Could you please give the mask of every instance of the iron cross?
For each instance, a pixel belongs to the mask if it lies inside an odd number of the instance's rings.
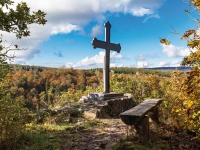
[[[107,22],[104,24],[105,28],[105,41],[97,40],[97,38],[95,38],[92,40],[92,44],[94,49],[96,48],[100,48],[105,49],[104,64],[103,76],[104,82],[104,93],[109,93],[110,91],[110,74],[109,76],[110,68],[110,50],[113,50],[118,52],[119,53],[121,49],[121,47],[119,43],[118,44],[110,43],[110,30],[111,26],[109,22]]]

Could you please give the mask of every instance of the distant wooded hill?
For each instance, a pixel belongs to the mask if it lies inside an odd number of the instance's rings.
[[[165,70],[172,71],[178,69],[176,70],[183,71],[189,71],[192,69],[189,67],[185,67],[181,66],[183,67],[158,67],[152,68],[148,68],[146,69],[153,70]]]
[[[66,67],[58,68],[53,68],[37,66],[21,65],[11,65],[12,73],[8,73],[9,80],[11,81],[9,87],[11,92],[10,94],[12,99],[21,99],[25,102],[25,106],[31,110],[35,111],[41,108],[45,108],[50,105],[56,103],[65,99],[72,99],[77,101],[84,94],[94,90],[102,88],[103,70],[102,68],[86,69],[82,69],[64,68]],[[147,84],[151,87],[158,87],[153,85],[155,79],[155,83],[162,81],[171,77],[172,73],[176,68],[145,68],[113,67],[115,68],[110,68],[112,76],[111,77],[112,83],[116,83],[120,82],[121,86],[117,84],[113,84],[113,89],[118,86],[123,90],[127,89],[133,91],[137,91],[141,92],[140,88],[141,89],[146,88]],[[145,78],[147,83],[140,85]],[[153,80],[151,82],[149,85],[149,80]],[[146,90],[149,91],[154,91],[152,90]],[[140,99],[140,97],[137,98]]]
[[[175,70],[184,71],[190,71],[190,67],[163,67],[147,68],[141,68],[125,67],[113,67],[109,69],[113,71],[116,73],[132,74],[136,74],[134,73],[138,72],[146,74],[151,74],[156,72],[154,71],[158,71],[158,74],[161,76],[171,76],[171,72]],[[13,67],[16,71],[19,70],[25,70],[27,71],[32,70],[36,71],[41,72],[45,70],[52,69],[59,69],[61,68],[53,68],[40,66],[36,66],[22,65],[14,64]],[[103,69],[101,68],[95,68],[91,69],[76,69],[79,70],[89,70],[93,72],[97,70],[101,72],[103,72]],[[64,66],[62,69],[71,69],[69,68],[64,68]]]

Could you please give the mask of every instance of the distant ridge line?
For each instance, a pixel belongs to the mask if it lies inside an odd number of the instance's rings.
[[[177,69],[181,71],[187,71],[191,70],[191,67],[157,67],[153,68],[146,68],[144,69],[155,70],[176,70]]]

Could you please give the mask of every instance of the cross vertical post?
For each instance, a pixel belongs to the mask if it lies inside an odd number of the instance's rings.
[[[110,81],[110,73],[109,75],[110,69],[110,51],[107,47],[105,50],[104,63],[104,69],[103,73],[104,79],[104,91],[105,93],[109,93],[110,91],[110,83],[109,85]],[[105,26],[105,41],[107,44],[107,46],[110,42],[110,30],[111,26],[109,22],[106,22],[104,26]]]
[[[92,41],[93,48],[100,48],[105,49],[104,64],[103,74],[104,86],[104,93],[109,93],[110,91],[110,74],[109,76],[110,70],[110,50],[113,50],[118,52],[119,53],[121,49],[121,47],[119,43],[118,44],[110,43],[110,30],[111,26],[109,22],[107,22],[104,24],[105,28],[105,41],[97,40],[97,38],[94,38]]]

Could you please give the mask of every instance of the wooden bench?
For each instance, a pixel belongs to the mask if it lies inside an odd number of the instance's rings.
[[[144,141],[149,141],[149,117],[154,121],[157,123],[159,123],[158,108],[158,107],[162,102],[162,100],[160,99],[149,99],[147,100],[146,100],[134,107],[120,114],[120,117],[123,122],[127,125],[130,126],[134,126],[134,127],[136,130],[136,134],[137,134],[141,135],[140,130],[142,131],[142,136],[143,134]]]

